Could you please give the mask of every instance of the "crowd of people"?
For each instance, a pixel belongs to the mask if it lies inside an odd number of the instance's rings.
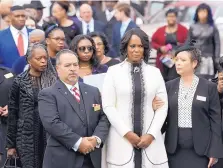
[[[70,1],[53,1],[50,10],[51,17],[43,18],[43,6],[40,1],[33,1],[23,6],[11,6],[8,14],[4,13],[1,17],[5,20],[7,27],[0,31],[0,156],[0,167],[15,164],[19,167],[26,168],[169,168],[221,168],[223,164],[223,130],[222,111],[223,101],[222,97],[223,89],[223,60],[220,56],[220,44],[219,33],[212,17],[212,12],[209,6],[203,3],[198,6],[194,18],[194,22],[189,29],[177,22],[177,10],[169,9],[166,13],[167,25],[160,28],[153,34],[150,42],[147,34],[137,26],[130,17],[131,9],[129,4],[112,1],[105,1],[105,11],[97,13],[88,3],[81,4],[79,9],[80,17],[70,15]],[[101,90],[84,82],[85,77],[96,74],[105,74],[105,78],[101,82],[103,86]],[[156,67],[149,65],[150,51],[153,48],[157,50]],[[42,19],[44,24],[39,24]]]

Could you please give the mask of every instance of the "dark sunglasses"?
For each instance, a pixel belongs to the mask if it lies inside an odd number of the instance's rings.
[[[93,46],[81,46],[83,47],[79,47],[78,50],[81,52],[85,52],[86,50],[86,49],[90,52],[92,52],[94,48]]]

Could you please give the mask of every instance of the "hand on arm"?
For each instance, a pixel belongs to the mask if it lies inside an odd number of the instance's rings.
[[[152,105],[154,111],[155,111],[160,108],[165,104],[163,100],[162,102],[162,99],[156,96],[153,100]]]

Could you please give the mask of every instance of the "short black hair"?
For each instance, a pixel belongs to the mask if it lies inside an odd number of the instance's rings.
[[[174,9],[170,9],[166,11],[165,15],[168,16],[168,14],[172,13],[175,14],[176,18],[178,16],[178,12],[177,9],[173,8]]]
[[[85,39],[89,40],[92,44],[93,48],[93,52],[92,56],[90,60],[90,64],[91,62],[92,66],[97,67],[99,66],[99,62],[96,56],[96,49],[95,44],[92,38],[88,35],[81,35],[83,34],[75,36],[71,42],[70,46],[70,50],[71,50],[77,54],[79,60],[78,51],[77,53],[78,47],[78,45],[80,41]]]
[[[57,66],[60,62],[60,59],[61,55],[66,54],[72,54],[76,56],[77,57],[76,53],[75,53],[72,51],[68,49],[64,49],[60,51],[56,54],[56,64]]]
[[[144,58],[143,58],[146,64],[147,62],[147,65],[149,60],[150,54],[150,47],[149,38],[147,34],[142,30],[139,28],[134,28],[130,30],[125,33],[121,41],[121,49],[120,47],[121,54],[123,61],[126,57],[127,59],[127,50],[128,44],[132,36],[134,35],[138,36],[141,40],[144,50]]]
[[[101,32],[93,32],[88,35],[92,37],[92,38],[97,37],[98,37],[102,40],[104,47],[104,54],[107,54],[109,51],[109,45],[108,40],[105,34]]]

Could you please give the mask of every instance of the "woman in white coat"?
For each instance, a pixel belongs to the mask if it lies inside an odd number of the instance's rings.
[[[164,81],[159,70],[156,68],[148,65],[148,62],[150,50],[148,37],[145,32],[136,27],[136,29],[132,29],[125,33],[121,43],[121,50],[122,56],[126,59],[121,63],[110,67],[106,75],[104,82],[102,94],[103,109],[111,124],[111,126],[107,141],[107,164],[108,168],[168,168],[168,162],[163,138],[161,134],[161,128],[166,118],[168,105],[167,100],[167,95]],[[164,105],[155,112],[152,107],[152,101],[156,95],[164,101]]]

